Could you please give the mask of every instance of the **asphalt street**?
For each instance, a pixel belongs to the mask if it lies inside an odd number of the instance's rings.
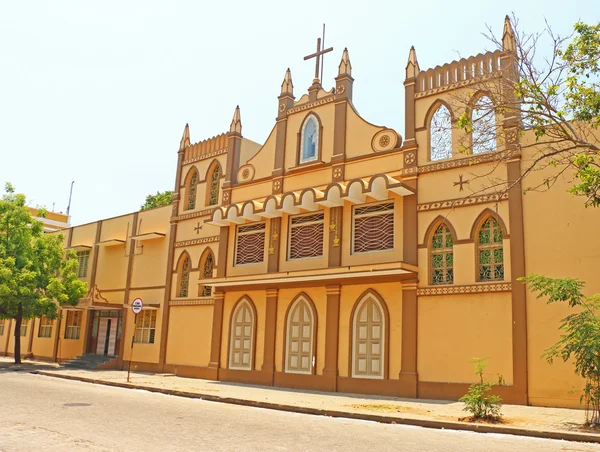
[[[0,451],[171,451],[436,451],[453,452],[484,451],[488,452],[513,451],[600,451],[600,446],[596,445],[502,435],[440,430],[306,415],[210,402],[126,389],[109,387],[18,372],[0,372]]]

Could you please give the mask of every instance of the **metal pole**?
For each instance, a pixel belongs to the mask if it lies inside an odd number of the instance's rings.
[[[132,336],[130,353],[129,360],[128,372],[127,376],[127,380],[128,384],[130,382],[130,378],[131,364],[133,353],[133,348],[135,336],[136,327],[137,323],[137,314],[135,314],[134,317],[134,331]]]
[[[67,211],[66,213],[68,217],[70,213],[70,211],[72,196],[74,181],[72,181],[70,189],[69,202],[67,207]]]

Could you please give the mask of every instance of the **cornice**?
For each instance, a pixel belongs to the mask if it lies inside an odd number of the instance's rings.
[[[176,306],[192,306],[209,305],[213,305],[215,301],[211,296],[206,298],[191,299],[169,300],[169,307]]]
[[[508,193],[504,193],[499,196],[495,194],[482,195],[462,198],[438,201],[427,203],[417,204],[417,211],[421,212],[452,208],[461,207],[487,203],[493,203],[508,200]]]
[[[191,246],[194,245],[218,242],[220,238],[220,236],[210,236],[212,237],[207,237],[196,239],[184,241],[175,242],[174,246],[175,248]]]
[[[227,152],[229,148],[224,148],[224,149],[213,151],[209,153],[183,161],[181,166],[197,162],[203,160],[216,157],[216,156],[221,155]]]
[[[174,222],[190,219],[206,216],[210,216],[210,215],[214,209],[214,207],[211,208],[202,210],[197,212],[175,216],[171,217],[171,222]]]
[[[499,283],[486,283],[471,285],[457,285],[435,286],[431,286],[417,289],[417,296],[435,296],[444,295],[467,294],[494,293],[501,292],[512,292],[512,283],[497,282]]]

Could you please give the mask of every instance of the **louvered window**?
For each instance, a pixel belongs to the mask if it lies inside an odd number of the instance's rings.
[[[264,261],[265,233],[265,223],[259,223],[250,225],[238,226],[237,231],[237,238],[235,258],[235,265],[240,265],[260,263]]]
[[[155,340],[155,334],[157,310],[143,310],[137,315],[136,324],[136,328],[134,342],[137,343],[153,344]]]
[[[28,323],[29,321],[25,319],[22,319],[20,330],[20,335],[21,337],[25,337],[27,334],[27,329]]]
[[[40,325],[38,335],[38,337],[43,338],[49,338],[52,336],[52,332],[53,320],[49,319],[44,316],[42,316],[40,320]]]
[[[289,252],[288,257],[290,260],[317,257],[321,257],[323,253],[324,227],[324,213],[313,214],[291,217],[290,221]]]
[[[77,252],[78,267],[77,272],[77,277],[79,278],[83,278],[87,277],[88,267],[90,252],[88,251]]]
[[[79,339],[82,319],[82,311],[74,311],[68,310],[66,318],[65,339]]]
[[[356,254],[369,252],[390,250],[394,248],[394,202],[388,202],[355,207],[353,219],[353,253]]]

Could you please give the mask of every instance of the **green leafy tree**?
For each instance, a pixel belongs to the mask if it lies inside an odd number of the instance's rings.
[[[528,285],[530,290],[538,294],[538,298],[547,298],[547,303],[565,303],[575,311],[561,320],[560,328],[561,334],[559,341],[545,351],[544,356],[551,365],[556,358],[566,362],[573,359],[576,374],[585,379],[585,384],[580,401],[585,402],[586,414],[586,423],[593,425],[600,425],[600,293],[587,298],[582,292],[584,283],[576,279],[570,278],[557,279],[533,274],[523,279]]]
[[[141,211],[172,204],[173,200],[172,199],[173,192],[169,191],[159,192],[157,190],[157,193],[148,195],[144,204],[140,208]]]
[[[26,199],[24,195],[16,193],[11,185],[7,183],[4,194],[0,199],[0,319],[14,319],[16,323],[14,333],[15,337],[14,352],[15,363],[20,363],[20,328],[23,320],[43,316],[53,319],[57,317],[59,305],[74,305],[87,293],[87,284],[79,280],[76,274],[78,264],[74,251],[68,252],[65,259],[65,251],[63,247],[63,236],[59,234],[44,234],[42,223],[34,219],[25,205]],[[37,215],[44,216],[46,211],[40,210]]]
[[[600,24],[590,25],[581,22],[575,23],[573,35],[562,37],[555,34],[549,25],[538,33],[527,33],[519,29],[518,20],[513,16],[512,20],[506,19],[502,37],[495,36],[490,27],[486,35],[493,45],[511,58],[504,58],[499,78],[481,77],[475,80],[468,92],[460,91],[451,97],[455,107],[463,112],[456,125],[465,131],[458,140],[463,153],[471,153],[475,147],[494,149],[496,143],[509,142],[504,129],[504,118],[513,118],[522,134],[533,132],[534,140],[520,140],[521,151],[529,150],[527,159],[522,160],[522,175],[518,180],[508,181],[493,177],[493,171],[477,177],[482,179],[482,191],[496,190],[499,195],[519,183],[526,192],[548,190],[564,174],[574,179],[569,191],[573,194],[584,198],[586,207],[600,206]],[[530,185],[526,177],[535,171],[543,171],[543,176]],[[479,92],[487,93],[471,108],[472,96]],[[470,134],[478,121],[482,127],[476,137]],[[497,152],[498,165],[509,157]],[[500,119],[494,123],[493,117]]]
[[[493,384],[489,381],[485,380],[484,376],[487,358],[472,358],[469,362],[475,365],[475,372],[479,379],[479,382],[470,385],[468,392],[458,400],[465,404],[464,411],[470,412],[473,420],[481,420],[496,421],[500,419],[501,413],[502,400],[500,396],[492,393]],[[503,385],[504,381],[502,375],[498,374],[498,385]]]

